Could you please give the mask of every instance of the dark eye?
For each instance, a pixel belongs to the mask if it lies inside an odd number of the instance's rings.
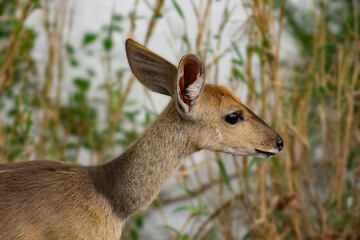
[[[241,112],[234,112],[230,114],[225,116],[225,121],[230,124],[235,124],[239,122],[244,120],[244,119]]]

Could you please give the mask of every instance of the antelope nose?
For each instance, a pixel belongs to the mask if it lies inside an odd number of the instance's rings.
[[[283,147],[283,141],[281,137],[279,135],[276,142],[276,143],[278,150],[281,151]]]

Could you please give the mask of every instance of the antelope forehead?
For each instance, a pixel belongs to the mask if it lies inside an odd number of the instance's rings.
[[[222,91],[217,93],[217,97],[219,100],[221,108],[222,107],[229,107],[231,106],[236,108],[243,107],[243,105],[241,101],[231,92],[228,90],[226,91]]]
[[[203,96],[201,96],[202,104],[205,106],[213,107],[217,109],[217,111],[218,111],[223,108],[226,108],[230,106],[237,106],[242,105],[240,102],[235,100],[231,95],[218,91],[204,91]]]

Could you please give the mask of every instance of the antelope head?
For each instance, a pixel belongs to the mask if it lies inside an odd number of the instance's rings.
[[[277,132],[270,127],[247,107],[229,90],[226,87],[205,83],[205,69],[199,57],[191,53],[183,56],[179,63],[178,67],[175,66],[146,48],[130,39],[126,41],[126,50],[131,70],[141,83],[149,89],[156,92],[170,96],[174,99],[172,102],[176,108],[178,114],[184,121],[189,140],[198,149],[205,149],[213,151],[224,152],[239,155],[247,155],[262,158],[266,158],[275,154],[282,150],[283,145],[283,141]]]

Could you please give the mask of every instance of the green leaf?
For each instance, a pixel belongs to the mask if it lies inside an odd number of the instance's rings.
[[[349,155],[347,160],[347,164],[346,167],[348,171],[352,170],[354,161],[355,159],[355,151],[351,151]]]
[[[19,158],[17,157],[21,154],[22,150],[20,149],[14,149],[16,150],[12,150],[9,155],[9,159],[14,159]]]
[[[243,62],[239,60],[233,59],[232,62],[240,66],[244,65],[243,64]]]
[[[172,2],[174,6],[180,17],[184,20],[185,20],[185,16],[184,16],[183,12],[180,7],[176,1],[177,0],[172,0]]]
[[[196,208],[192,206],[182,206],[175,209],[174,212],[185,211],[190,211],[195,214],[198,215],[207,215],[209,214],[204,207],[200,204],[199,204],[198,208]]]
[[[140,215],[136,218],[136,226],[140,228],[143,227],[143,217],[144,216]]]
[[[326,86],[329,91],[336,91],[337,89],[337,87],[333,84],[330,82],[328,82]]]
[[[185,44],[187,47],[187,51],[191,52],[189,51],[191,51],[191,47],[189,39],[186,33],[184,33],[183,37],[182,35],[182,40]]]
[[[152,17],[155,19],[158,19],[163,17],[163,15],[161,14],[156,14]]]
[[[328,211],[332,211],[332,210],[336,208],[334,207],[336,207],[338,202],[337,199],[335,199],[328,208]]]
[[[282,211],[274,210],[273,213],[274,216],[280,218],[282,218],[286,220],[291,220],[291,216]]]
[[[75,149],[77,145],[74,143],[68,143],[67,146],[68,149]]]
[[[6,92],[6,97],[8,98],[12,98],[13,94],[13,90],[9,88]]]
[[[83,39],[83,46],[85,46],[92,43],[97,39],[97,35],[93,33],[86,33]]]
[[[148,8],[149,8],[153,13],[154,9],[151,5],[148,0],[143,0],[145,4],[145,6],[146,4]]]
[[[73,46],[72,45],[67,43],[65,47],[68,54],[70,55],[74,54],[75,50]]]
[[[124,17],[120,14],[114,14],[112,17],[113,21],[121,21],[123,18]]]
[[[225,167],[222,160],[220,158],[218,161],[217,159],[217,164],[219,168],[221,175],[229,189],[232,190],[231,183],[230,185],[230,180]]]
[[[34,2],[34,8],[37,9],[42,8],[42,6],[40,2],[40,0],[33,0]]]
[[[13,108],[14,109],[10,109],[7,114],[9,117],[12,117],[17,115],[18,111],[17,109]]]
[[[91,68],[89,68],[88,70],[87,68],[87,73],[89,77],[93,77],[96,76],[96,72]]]
[[[283,183],[284,181],[284,176],[283,171],[279,162],[278,158],[275,155],[272,159],[273,164],[275,169],[277,173],[280,177],[282,181]]]
[[[139,238],[137,232],[133,229],[131,229],[130,236],[131,234],[131,239],[134,240],[138,240]]]
[[[273,7],[274,5],[274,9],[277,9],[278,8],[285,3],[285,0],[274,0]]]
[[[145,127],[148,126],[149,126],[152,121],[151,115],[148,111],[145,116]]]
[[[338,229],[343,229],[345,227],[347,220],[346,218],[342,218],[342,219],[335,220],[333,223],[333,226]]]
[[[13,31],[14,33],[18,33],[20,28],[19,19],[15,18],[13,18],[12,21],[13,27]]]
[[[80,78],[75,78],[73,82],[74,82],[75,86],[79,88],[82,91],[86,91],[88,90],[90,86],[90,81],[89,83],[88,79]]]
[[[195,212],[197,209],[191,206],[181,206],[177,208],[173,211],[175,212],[184,211],[184,210],[188,210],[192,212]]]
[[[234,76],[235,78],[240,80],[246,84],[248,85],[248,81],[245,77],[238,69],[234,68],[233,71]]]
[[[241,63],[242,66],[244,61],[244,60],[242,55],[239,49],[235,43],[236,42],[232,42],[232,45],[238,58]]]
[[[74,101],[78,103],[83,103],[85,100],[86,99],[85,96],[84,92],[79,92],[81,93],[75,93],[73,97]],[[76,110],[72,112],[72,114],[77,115],[81,112]]]
[[[196,192],[189,189],[185,187],[181,186],[179,187],[182,189],[188,194],[193,197],[194,197],[198,194]]]
[[[326,91],[324,87],[320,86],[319,85],[318,89],[317,89],[320,96],[321,99],[322,97],[323,101],[326,97]]]
[[[171,231],[177,235],[177,237],[180,237],[181,235],[179,231],[173,227],[169,225],[164,225],[164,229],[165,228]]]
[[[250,239],[251,233],[250,231],[246,233],[242,238],[242,240],[245,240]]]
[[[22,102],[26,109],[30,108],[29,107],[29,101],[27,95],[23,95],[22,98]]]
[[[346,187],[347,191],[351,193],[353,189],[351,181],[348,179],[346,179]]]
[[[136,131],[132,130],[132,131],[125,132],[125,134],[127,141],[127,145],[129,145],[135,141],[138,137],[138,133]]]
[[[261,62],[262,57],[262,53],[261,49],[257,44],[254,48],[255,53],[259,56],[258,57],[260,60]]]
[[[130,101],[126,101],[125,106],[134,106],[138,104],[138,101],[136,100],[128,100]]]
[[[135,120],[136,116],[141,112],[138,110],[134,110],[136,111],[131,111],[125,112],[125,114],[129,119],[130,121],[135,122],[136,118]]]
[[[184,234],[181,238],[181,240],[188,240],[189,239],[189,235],[188,234]]]
[[[103,46],[106,51],[110,51],[113,47],[113,42],[111,38],[105,38],[103,41]]]
[[[122,146],[127,146],[128,145],[128,141],[123,139],[118,139],[117,138],[116,143]]]
[[[119,33],[123,32],[123,28],[122,28],[119,26],[112,25],[111,28],[110,26],[111,31],[119,32]]]
[[[32,118],[32,112],[29,112],[26,119],[26,124],[25,133],[27,136],[30,131],[31,127],[33,123]]]
[[[73,67],[78,67],[79,65],[79,63],[76,59],[72,58],[70,60],[70,65]]]
[[[248,166],[246,171],[245,176],[247,178],[249,173],[251,169],[254,164],[261,161],[261,159],[257,158],[252,158]]]

